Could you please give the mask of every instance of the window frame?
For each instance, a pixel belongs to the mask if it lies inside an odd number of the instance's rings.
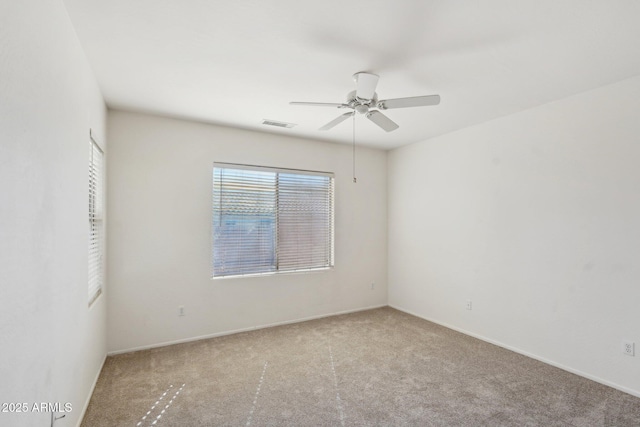
[[[335,264],[335,175],[331,172],[254,165],[220,162],[213,162],[212,194],[211,243],[210,276],[212,280],[267,276],[286,274],[295,274],[319,272],[333,269]],[[216,275],[215,247],[216,241],[215,232],[216,202],[216,169],[230,169],[272,173],[276,174],[275,179],[276,205],[274,210],[275,232],[273,255],[275,257],[274,270],[270,271],[223,274]],[[281,270],[280,267],[279,232],[281,221],[280,217],[279,194],[280,189],[279,174],[310,176],[321,176],[329,179],[328,184],[325,188],[328,204],[326,221],[328,229],[323,227],[327,240],[323,246],[328,251],[326,264],[319,267],[303,267]]]

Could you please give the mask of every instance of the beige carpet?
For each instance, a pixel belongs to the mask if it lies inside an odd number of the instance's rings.
[[[390,308],[373,310],[110,357],[106,361],[82,425],[86,427],[113,426],[518,426],[640,426],[640,399],[553,367]]]

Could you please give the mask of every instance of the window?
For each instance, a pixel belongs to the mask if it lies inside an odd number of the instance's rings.
[[[103,152],[94,140],[91,137],[89,151],[89,231],[88,254],[88,294],[89,306],[99,296],[102,290],[103,280],[103,190]]]
[[[333,174],[327,173],[216,163],[213,170],[213,249],[212,253],[213,277],[217,277],[315,270],[333,267]]]

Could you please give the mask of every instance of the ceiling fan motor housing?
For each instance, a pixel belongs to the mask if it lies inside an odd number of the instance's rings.
[[[348,107],[353,109],[360,114],[365,114],[370,110],[368,109],[376,106],[378,99],[375,92],[372,99],[362,99],[356,96],[356,90],[350,92],[347,96],[347,103]]]

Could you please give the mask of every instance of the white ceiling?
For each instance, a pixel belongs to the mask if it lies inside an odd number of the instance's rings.
[[[360,115],[355,123],[357,144],[390,149],[476,124],[640,74],[640,2],[633,0],[486,0],[482,1],[372,0],[63,0],[109,107],[146,112],[243,128],[351,144],[352,128],[349,120],[326,132],[316,130],[345,111],[331,108],[291,106],[288,101],[344,102],[346,94],[355,88],[351,75],[362,70],[380,75],[377,91],[381,99],[434,94],[442,96],[441,105],[385,111],[401,128],[388,134]],[[261,125],[262,118],[298,124],[290,130]]]

